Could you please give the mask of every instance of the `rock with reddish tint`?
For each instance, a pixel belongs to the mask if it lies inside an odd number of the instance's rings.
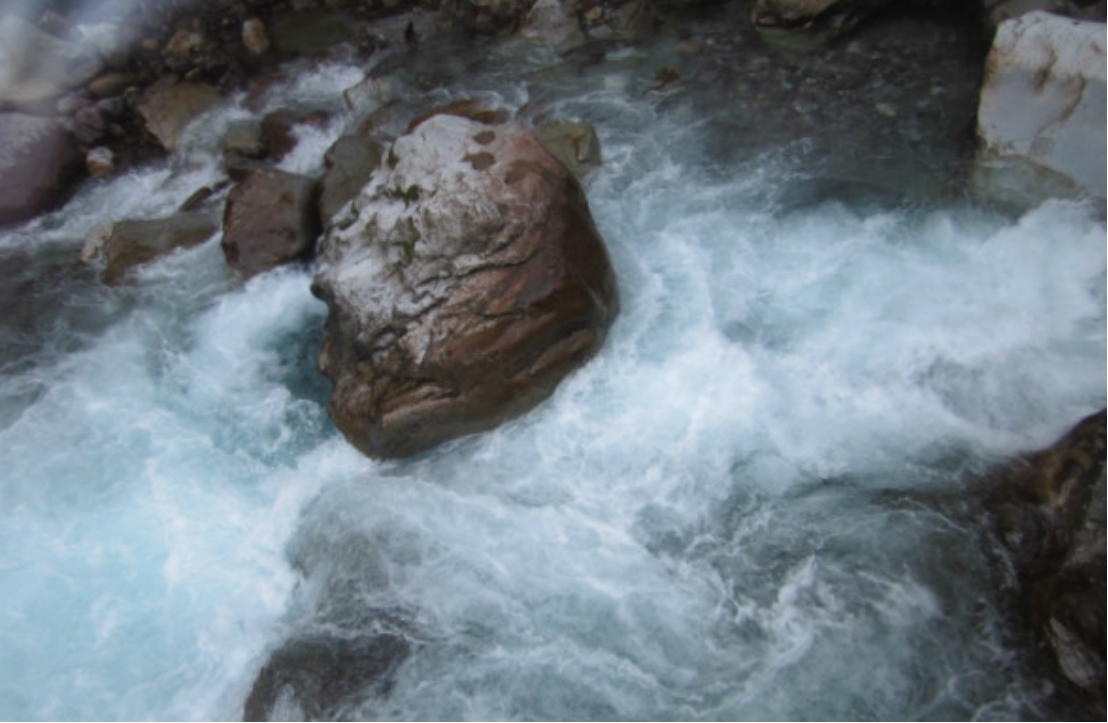
[[[370,457],[399,457],[418,453],[446,440],[489,429],[534,407],[553,392],[560,380],[599,351],[618,309],[617,287],[606,249],[594,226],[585,197],[575,177],[545,149],[531,132],[517,125],[488,126],[452,115],[437,115],[397,140],[352,206],[358,212],[335,227],[323,241],[312,291],[329,305],[329,316],[318,366],[335,383],[328,410],[350,442]]]
[[[287,263],[309,257],[313,251],[320,227],[316,202],[316,183],[313,179],[272,169],[260,169],[249,175],[229,192],[224,212],[222,245],[228,265],[247,278]]]
[[[1096,712],[1092,719],[1105,718],[1106,553],[1105,461],[1106,449],[1106,415],[1103,410],[1083,420],[1052,447],[1030,454],[994,475],[988,499],[1000,535],[1014,562],[1023,612],[1046,650],[1051,651],[1061,673],[1086,699],[1080,707]]]
[[[171,152],[176,148],[181,133],[188,124],[219,101],[220,95],[216,89],[206,84],[190,82],[167,84],[156,84],[147,90],[137,108],[148,132],[157,139],[164,149]]]
[[[84,157],[80,152],[74,138],[55,120],[16,113],[2,113],[0,117],[0,179],[0,225],[25,220],[52,208],[62,199],[84,167]]]
[[[211,238],[219,229],[217,218],[207,213],[184,213],[169,218],[149,220],[128,220],[115,223],[98,238],[92,239],[83,254],[87,261],[100,255],[105,263],[102,278],[105,284],[114,285],[123,282],[131,270],[155,260],[175,250],[193,247]],[[102,244],[102,248],[94,248],[94,244]]]

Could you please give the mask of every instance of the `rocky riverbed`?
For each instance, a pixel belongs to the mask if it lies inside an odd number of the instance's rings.
[[[649,341],[627,340],[670,269],[705,254],[703,287],[688,278],[655,319],[681,349],[680,304],[706,298],[717,343],[775,358],[778,371],[796,358],[795,330],[833,315],[845,297],[821,295],[804,279],[914,251],[916,229],[888,215],[969,207],[963,219],[927,222],[933,249],[904,263],[925,277],[938,256],[976,254],[935,241],[944,222],[978,238],[1005,216],[1030,229],[1057,208],[1074,209],[1042,235],[1069,235],[1083,264],[1104,219],[1104,3],[801,2],[531,2],[124,2],[92,5],[64,1],[22,5],[0,18],[6,69],[0,79],[0,166],[7,181],[0,202],[4,236],[5,374],[13,380],[0,419],[13,435],[35,415],[51,384],[31,380],[44,358],[97,348],[96,338],[154,308],[167,337],[238,294],[311,292],[327,304],[325,323],[305,297],[289,303],[307,322],[282,344],[301,351],[275,393],[296,399],[301,422],[272,433],[274,456],[237,447],[262,467],[321,434],[322,372],[331,380],[329,415],[346,440],[372,458],[412,457],[362,474],[381,484],[451,480],[475,460],[450,462],[474,434],[505,428],[544,449],[525,432],[543,400],[581,394],[573,374],[654,353]],[[893,467],[907,479],[896,497],[973,532],[982,566],[1005,631],[988,643],[1013,652],[1021,703],[989,709],[1011,693],[991,682],[962,703],[948,691],[933,708],[884,708],[874,690],[860,696],[882,715],[1104,716],[1104,417],[1094,414],[1052,446],[1051,439],[1102,405],[1103,361],[1088,361],[1086,346],[1102,350],[1103,310],[1085,311],[1084,293],[1103,301],[1104,273],[1073,263],[1043,304],[1072,300],[1075,332],[1049,349],[1075,370],[1075,388],[1051,381],[1034,403],[965,407],[991,373],[957,354],[914,367],[929,345],[903,342],[912,387],[936,393],[957,420],[929,442],[908,434]],[[256,646],[232,686],[246,717],[475,715],[619,717],[658,714],[713,718],[748,712],[692,661],[688,680],[665,680],[657,709],[615,706],[607,691],[588,709],[520,703],[547,673],[491,702],[478,690],[471,710],[437,697],[444,707],[418,708],[420,670],[441,672],[444,657],[490,654],[452,626],[462,620],[411,591],[382,604],[376,565],[402,578],[442,549],[415,521],[416,557],[387,532],[347,535],[335,487],[307,506],[287,557],[308,590],[292,594],[284,640]],[[786,255],[770,265],[735,266],[735,247],[708,246],[647,262],[638,247],[685,235],[679,218],[726,217],[738,206],[743,224],[783,217],[800,239],[829,227],[849,236],[885,224],[879,248],[829,257],[831,271]],[[659,501],[637,508],[624,532],[658,559],[715,571],[742,619],[741,585],[729,559],[710,530],[719,509],[755,514],[759,504],[742,485],[698,499],[693,522]],[[774,452],[721,461],[720,480],[750,467],[752,480],[775,479],[783,465],[833,486],[834,453],[805,469],[802,440],[775,439]],[[624,651],[644,628],[616,615],[632,632],[598,648],[662,678],[690,652]],[[584,455],[582,478],[600,475],[634,487],[660,470]],[[545,510],[565,489],[533,487],[509,493],[504,504]],[[713,634],[702,654],[730,659],[745,627]],[[146,194],[104,208],[93,199],[158,177]],[[777,294],[767,276],[805,292],[768,316]],[[888,288],[865,303],[892,312],[909,303]],[[906,606],[925,618],[929,595],[957,607],[931,584]],[[524,628],[502,619],[504,630],[526,638],[540,599],[524,604]],[[517,567],[489,550],[477,578]],[[558,627],[600,620],[571,602]],[[706,443],[692,429],[716,427],[694,413],[685,431],[702,457]],[[201,263],[194,290],[170,269],[178,263]],[[178,317],[155,301],[162,293],[189,297]],[[812,698],[807,706],[758,709],[788,718],[823,707]],[[655,218],[642,193],[659,209],[678,197],[681,214]],[[484,434],[486,460],[511,439]],[[861,420],[866,394],[836,413]],[[859,717],[864,709],[845,701],[828,716]],[[832,344],[808,364],[817,369],[842,349]],[[62,345],[43,329],[77,329]],[[798,221],[812,208],[828,210],[823,220]],[[749,424],[715,409],[731,430]],[[729,296],[736,286],[763,289],[753,296]],[[514,655],[531,647],[497,637]],[[717,377],[680,382],[715,388]],[[12,715],[52,709],[13,705]],[[913,567],[904,587],[928,576]],[[937,281],[930,295],[957,295]],[[922,481],[941,477],[938,494]]]

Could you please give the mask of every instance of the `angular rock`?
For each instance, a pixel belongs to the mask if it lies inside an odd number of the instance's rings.
[[[218,102],[220,98],[219,92],[214,88],[206,84],[190,82],[182,82],[169,85],[156,84],[149,89],[139,103],[137,109],[145,124],[146,129],[157,139],[165,150],[172,152],[176,147],[181,133],[191,121]]]
[[[592,167],[600,164],[601,160],[600,143],[594,128],[591,123],[575,121],[554,121],[545,122],[534,130],[542,145],[577,176],[581,177]]]
[[[326,171],[320,180],[320,215],[325,229],[329,229],[333,218],[347,202],[353,199],[368,182],[374,171],[380,164],[384,154],[384,150],[380,143],[360,136],[351,136],[347,135],[338,139],[327,152],[325,158]]]
[[[1033,12],[1000,24],[987,60],[978,113],[977,131],[980,143],[973,180],[977,189],[987,195],[1017,202],[1036,202],[1045,197],[1085,194],[1102,200],[1106,197],[1106,53],[1105,29],[1102,23],[1082,22],[1041,12]]]
[[[584,41],[584,36],[580,29],[580,22],[571,8],[559,0],[536,0],[522,20],[519,33],[529,39],[548,46],[560,48],[579,44]]]
[[[1105,498],[1106,411],[1102,411],[1083,420],[1050,449],[1027,455],[1015,464],[998,472],[991,481],[990,505],[997,520],[999,535],[1014,559],[1023,610],[1041,640],[1052,653],[1061,673],[1088,697],[1086,705],[1103,719],[1105,698],[1106,581]]]
[[[260,169],[249,175],[229,192],[224,212],[222,245],[228,265],[237,270],[245,279],[281,265],[311,256],[320,227],[316,203],[316,184],[313,179],[272,169]]]
[[[175,250],[193,247],[211,238],[219,229],[218,221],[213,215],[206,213],[184,213],[169,218],[150,220],[129,220],[117,222],[102,234],[93,236],[82,255],[88,261],[98,255],[104,258],[103,282],[110,285],[120,284],[131,269],[150,262]],[[95,248],[95,244],[102,244],[102,249]]]
[[[603,242],[595,230],[584,194],[575,178],[524,128],[514,125],[488,126],[456,116],[440,115],[426,120],[411,134],[399,138],[353,206],[359,215],[331,231],[323,242],[312,292],[328,303],[329,315],[318,366],[335,384],[328,409],[337,426],[356,447],[373,458],[412,455],[446,440],[488,429],[531,408],[550,395],[562,379],[599,350],[618,307],[616,283]]]
[[[325,635],[291,640],[273,653],[257,677],[244,706],[243,721],[285,720],[330,720],[340,716],[341,707],[349,697],[365,693],[367,688],[388,689],[390,673],[409,655],[411,646],[405,638],[397,634],[383,633],[353,638]]]
[[[1,113],[0,118],[0,179],[0,225],[25,220],[52,208],[68,191],[71,183],[80,173],[84,165],[84,158],[77,146],[75,139],[57,121],[16,113]]]

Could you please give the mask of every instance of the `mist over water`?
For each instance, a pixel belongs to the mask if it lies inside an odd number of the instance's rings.
[[[600,64],[574,64],[521,44],[458,56],[426,50],[391,78],[402,105],[467,97],[595,123],[605,159],[583,184],[619,277],[622,311],[602,352],[532,412],[499,428],[402,461],[370,462],[348,446],[326,417],[327,384],[313,368],[327,309],[309,294],[310,268],[286,268],[239,285],[227,278],[218,239],[150,265],[127,287],[105,288],[75,260],[86,234],[106,220],[167,215],[197,187],[217,178],[219,130],[246,113],[237,97],[198,122],[173,160],[83,188],[66,208],[0,238],[0,341],[0,716],[31,719],[236,719],[268,657],[290,640],[402,638],[407,648],[383,678],[351,687],[325,716],[379,719],[1004,719],[1045,716],[1050,686],[1036,676],[1034,651],[1006,625],[1004,574],[967,481],[1013,454],[1045,445],[1105,402],[1105,225],[1085,207],[1055,201],[1016,215],[971,204],[955,190],[961,151],[948,128],[922,122],[913,143],[894,143],[916,118],[854,131],[891,159],[877,166],[803,128],[737,129],[751,96],[732,93],[719,58],[749,61],[747,44],[697,55],[676,89],[649,89],[655,68],[678,60],[665,33],[653,45],[619,50]],[[362,71],[346,62],[305,64],[271,102],[325,104],[335,112]],[[311,171],[332,139],[358,120],[340,115],[326,129],[304,129],[288,170]],[[772,78],[803,77],[805,60],[765,55]],[[303,717],[307,703],[285,690],[274,714]],[[923,44],[948,42],[939,28]]]

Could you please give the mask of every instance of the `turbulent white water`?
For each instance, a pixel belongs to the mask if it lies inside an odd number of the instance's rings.
[[[742,144],[668,94],[646,93],[639,72],[658,58],[636,49],[595,68],[521,80],[551,59],[529,54],[517,70],[470,68],[442,96],[474,94],[515,107],[538,98],[554,112],[596,123],[606,161],[586,179],[586,193],[620,279],[622,312],[603,351],[533,412],[493,432],[457,441],[412,460],[378,463],[363,458],[333,429],[324,408],[328,388],[312,368],[326,310],[309,292],[309,270],[283,269],[238,286],[226,280],[218,239],[150,266],[128,287],[106,289],[74,261],[86,233],[112,218],[164,215],[218,173],[211,138],[245,112],[235,99],[197,124],[191,143],[173,163],[86,187],[62,212],[5,234],[0,412],[0,717],[14,719],[235,719],[269,655],[289,639],[400,634],[410,646],[387,681],[350,692],[328,716],[391,719],[863,719],[1012,718],[1032,714],[1051,691],[1029,669],[1031,653],[1005,625],[1002,574],[989,554],[986,520],[964,492],[965,479],[1016,452],[1043,446],[1105,402],[1105,225],[1086,209],[1054,201],[1016,217],[963,204],[853,202],[811,193],[820,171],[797,159],[794,140],[735,155],[718,144]],[[340,92],[362,77],[352,65],[332,64],[307,69],[274,104],[295,98],[342,111]],[[340,114],[329,129],[310,131],[286,165],[307,172],[348,120]],[[276,713],[302,716],[301,702],[283,697]]]

